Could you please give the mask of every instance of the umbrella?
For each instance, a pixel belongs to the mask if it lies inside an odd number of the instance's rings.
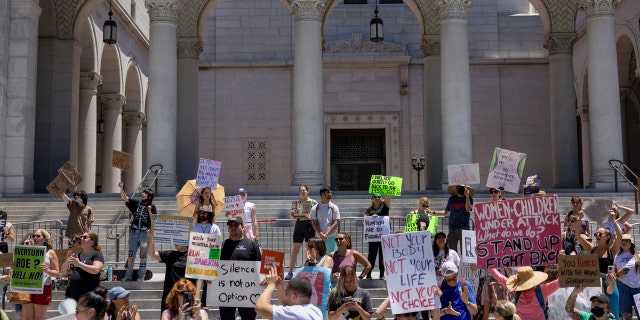
[[[204,188],[200,188],[196,186],[196,179],[188,180],[176,196],[179,213],[182,216],[192,217],[197,204],[199,203],[199,197]],[[224,187],[218,183],[216,189],[212,190],[213,196],[216,203],[216,208],[214,214],[214,220],[225,208],[224,200],[225,194]]]

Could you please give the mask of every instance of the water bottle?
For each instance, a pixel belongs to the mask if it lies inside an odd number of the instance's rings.
[[[108,281],[110,282],[113,281],[113,269],[112,265],[108,265],[107,280]]]

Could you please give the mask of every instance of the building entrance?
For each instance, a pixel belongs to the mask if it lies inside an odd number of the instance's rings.
[[[386,170],[385,131],[384,129],[332,129],[330,133],[331,158],[331,186],[333,190],[348,191],[368,191],[371,175],[385,175]]]

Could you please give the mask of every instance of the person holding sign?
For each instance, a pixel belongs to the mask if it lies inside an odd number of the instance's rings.
[[[372,201],[371,206],[365,211],[364,216],[370,216],[374,217],[383,216],[389,216],[390,200],[390,195],[385,195],[383,200],[382,194],[374,193],[371,197]],[[368,242],[369,249],[368,250],[368,260],[371,266],[371,268],[367,274],[367,279],[371,279],[372,270],[375,265],[376,256],[379,256],[379,263],[380,279],[384,279],[385,270],[384,268],[382,248],[381,242]]]
[[[448,187],[448,191],[451,195],[444,210],[437,214],[449,215],[449,229],[448,238],[450,246],[453,250],[458,250],[458,244],[461,240],[462,236],[462,230],[470,230],[470,211],[472,211],[474,190],[470,187],[465,185],[452,185]]]
[[[360,252],[352,248],[351,236],[343,232],[339,232],[335,239],[338,249],[330,254],[333,260],[332,275],[332,281],[338,280],[342,270],[347,267],[357,268],[356,267],[358,263],[362,264],[364,268],[358,279],[362,280],[368,273],[371,268],[371,264],[364,257]]]
[[[311,210],[310,219],[311,217],[313,228],[318,236],[324,241],[328,252],[335,251],[336,245],[333,234],[338,228],[340,217],[339,207],[331,202],[332,195],[332,191],[329,186],[325,186],[320,189],[321,202],[316,204]]]
[[[174,245],[176,250],[166,250],[158,252],[155,249],[153,241],[153,237],[149,237],[149,249],[150,247],[149,255],[152,259],[165,264],[165,278],[163,284],[163,290],[161,302],[161,312],[167,309],[167,306],[165,300],[168,294],[176,283],[181,279],[185,278],[187,261],[188,246],[178,245]],[[195,279],[189,279],[194,283]]]
[[[91,232],[81,235],[81,246],[82,250],[75,255],[72,250],[68,250],[66,256],[66,262],[62,265],[61,274],[64,277],[69,277],[69,284],[64,295],[77,301],[81,295],[91,291],[100,285],[100,273],[104,264],[104,258],[101,252],[101,248],[98,244],[98,234]]]
[[[566,304],[565,309],[568,315],[574,320],[614,320],[618,318],[611,313],[610,312],[610,302],[606,295],[602,294],[590,297],[591,305],[590,312],[585,312],[575,308],[577,297],[584,289],[584,288],[580,286],[574,288],[569,297]]]
[[[192,282],[186,279],[182,279],[175,283],[175,284],[167,296],[165,301],[169,308],[162,312],[161,320],[208,320],[208,314],[205,309],[201,309],[200,299],[193,299],[197,288]]]
[[[8,221],[7,216],[6,208],[4,206],[0,206],[0,225],[2,228],[2,233],[0,233],[0,253],[8,253],[8,242],[13,242],[15,239],[15,229],[12,223]]]
[[[285,320],[289,319],[306,320],[323,320],[323,314],[315,305],[311,304],[312,287],[310,282],[307,278],[299,277],[291,280],[285,290],[283,281],[278,274],[276,265],[272,267],[267,278],[267,286],[256,302],[255,309],[258,314],[265,319],[274,320]],[[275,290],[277,290],[277,295],[281,305],[271,305],[271,299]]]
[[[608,267],[614,264],[615,255],[619,253],[622,241],[622,231],[618,223],[612,223],[616,231],[616,235],[613,235],[609,228],[601,226],[596,229],[595,235],[595,245],[592,243],[585,240],[584,237],[579,238],[580,243],[584,250],[593,254],[595,253],[598,257],[600,274],[604,274],[608,273]],[[611,222],[615,222],[615,212],[610,209],[609,216]]]
[[[476,301],[473,289],[470,283],[464,279],[458,278],[458,267],[451,261],[446,261],[441,268],[443,279],[439,281],[439,288],[441,292],[440,300],[443,308],[439,309],[440,320],[471,320],[472,316],[478,312]]]
[[[617,280],[619,291],[620,313],[621,317],[625,320],[632,318],[632,308],[634,300],[633,296],[640,293],[640,252],[636,251],[636,246],[633,241],[633,237],[629,234],[622,235],[622,242],[620,251],[616,256],[615,260]],[[640,314],[636,308],[636,316],[640,317]]]
[[[65,237],[69,238],[69,248],[72,245],[71,240],[76,236],[81,235],[86,232],[91,231],[91,225],[94,221],[94,215],[91,207],[87,205],[88,201],[88,194],[84,191],[80,190],[73,193],[73,199],[70,199],[64,192],[61,197],[64,200],[69,211],[69,215],[67,223],[67,228],[65,233]]]
[[[46,247],[46,251],[43,262],[39,266],[43,273],[43,294],[31,294],[31,302],[22,305],[24,318],[29,319],[44,320],[48,308],[51,304],[52,298],[52,277],[56,277],[60,274],[57,255],[53,249],[50,233],[43,229],[36,229],[32,235],[35,246],[42,246]]]
[[[416,227],[415,231],[420,231],[429,230],[432,234],[436,233],[438,221],[438,217],[433,215],[436,211],[429,209],[430,200],[426,197],[420,197],[418,205],[418,209],[410,212],[410,214],[415,214],[419,215],[416,220]],[[405,227],[405,233],[407,231]]]
[[[296,220],[293,235],[292,251],[291,251],[289,271],[284,280],[290,280],[293,276],[293,272],[303,240],[308,243],[310,238],[315,237],[315,231],[313,228],[310,217],[311,208],[317,204],[318,202],[308,197],[308,187],[304,185],[299,186],[300,200],[292,202],[292,206],[290,211],[290,215],[292,219]]]
[[[336,286],[329,294],[327,306],[329,320],[339,320],[341,315],[348,320],[370,320],[373,312],[372,301],[370,293],[357,285],[358,279],[356,276],[356,269],[353,267],[345,267],[340,272],[339,279]]]
[[[215,212],[216,206],[217,206],[216,201],[211,188],[208,187],[203,188],[199,195],[199,202],[196,204],[194,212],[194,219],[195,221],[195,216],[198,212],[202,210],[210,212]]]

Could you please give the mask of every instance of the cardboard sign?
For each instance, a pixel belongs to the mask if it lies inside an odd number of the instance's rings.
[[[468,230],[462,230],[462,244],[461,261],[467,263],[477,263],[477,257],[475,252],[476,244],[476,232]]]
[[[377,193],[385,195],[400,196],[401,194],[402,182],[402,178],[398,177],[377,175],[372,175],[370,180],[369,193],[373,194]]]
[[[493,267],[500,268],[520,266],[556,264],[556,252],[561,249],[560,217],[556,195],[527,198],[520,198],[503,201],[478,203],[474,204],[474,217],[476,229],[478,264],[479,268],[486,268]]]
[[[0,254],[0,267],[12,267],[13,265],[13,253],[2,253],[4,254]]]
[[[585,199],[583,202],[582,208],[584,211],[584,215],[588,217],[592,221],[597,221],[608,220],[609,216],[609,211],[613,205],[613,201],[609,199]]]
[[[75,186],[84,180],[83,179],[83,178],[74,166],[68,161],[59,169],[58,168],[58,173],[64,175],[65,177],[68,181],[71,186]]]
[[[309,218],[312,205],[311,207],[311,202],[310,200],[304,201],[298,200],[296,201],[292,201],[292,206],[291,211],[296,212],[293,217],[305,218]]]
[[[201,233],[191,232],[189,236],[189,244],[186,269],[185,277],[190,278],[206,280],[213,280],[217,278],[218,274],[218,269],[220,257],[220,253],[223,240],[222,235],[216,235]]]
[[[272,266],[276,266],[277,268],[278,275],[282,275],[284,266],[284,252],[281,252],[269,250],[262,249],[262,255],[260,267],[260,273],[263,274],[268,275],[270,271]]]
[[[479,163],[475,163],[469,164],[448,165],[448,185],[465,185],[480,184]]]
[[[330,283],[331,269],[317,266],[305,266],[295,270],[293,277],[295,278],[299,277],[308,279],[311,283],[312,289],[310,304],[318,306],[327,320],[327,309],[326,311],[327,302],[330,290]]]
[[[203,158],[200,158],[196,181],[196,187],[209,187],[213,190],[217,188],[217,184],[220,173],[221,165],[220,161],[211,160]]]
[[[586,287],[601,287],[598,259],[597,254],[581,254],[579,255],[558,255],[559,277],[559,285],[564,288],[569,287],[575,287],[579,286]]]
[[[260,265],[260,261],[245,261],[219,260],[218,278],[208,285],[207,298],[207,306],[244,307],[254,308],[256,302],[263,290],[260,284],[261,280],[261,276],[259,272]]]
[[[224,197],[225,208],[225,212],[231,212],[232,215],[240,215],[244,213],[244,206],[242,198],[239,194],[234,196],[230,196]]]
[[[399,314],[439,308],[439,299],[436,294],[437,290],[434,256],[432,250],[432,241],[430,232],[426,231],[399,234],[390,234],[382,237],[382,245],[388,293],[390,298],[392,313]]]
[[[130,154],[116,150],[112,150],[112,166],[116,168],[118,168],[125,171],[128,171],[130,166]]]
[[[59,174],[47,185],[46,190],[54,197],[52,198],[57,199],[65,193],[66,189],[67,189],[71,186],[67,178],[62,174]]]
[[[364,228],[363,237],[366,242],[380,242],[382,236],[390,233],[390,225],[388,216],[380,216],[376,217],[370,216],[365,216],[363,230]]]
[[[29,246],[17,245],[14,251],[13,260],[14,266],[11,275],[11,283],[12,291],[16,292],[31,293],[39,294],[43,293],[43,275],[44,273],[40,266],[44,261],[46,251],[46,247],[42,246]]]
[[[190,233],[192,230],[193,217],[188,217],[169,215],[157,215],[153,221],[152,219],[152,235],[154,243],[161,243],[173,245],[180,245],[187,246],[189,245]]]
[[[495,148],[486,185],[487,188],[496,188],[503,187],[506,192],[519,193],[520,183],[522,176],[527,155],[525,153],[521,153],[499,148]]]

